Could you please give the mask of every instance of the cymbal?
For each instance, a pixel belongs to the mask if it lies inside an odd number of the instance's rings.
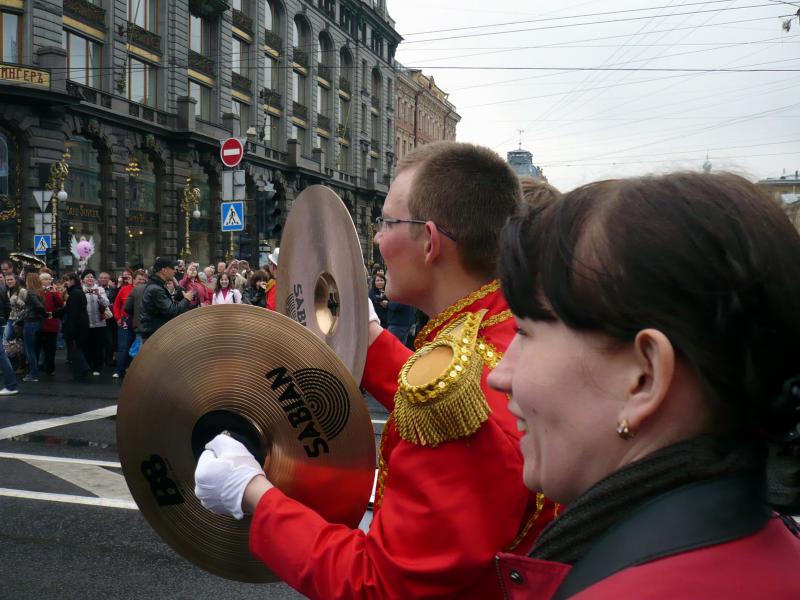
[[[46,266],[45,261],[34,255],[24,252],[11,252],[9,255],[9,259],[27,269],[38,269]]]
[[[306,188],[294,201],[283,230],[277,280],[276,305],[277,310],[305,326],[332,348],[348,368],[357,382],[361,381],[368,345],[368,294],[365,269],[358,235],[347,209],[337,194],[325,186],[316,185]]]
[[[371,421],[357,384],[335,353],[307,329],[281,314],[248,305],[217,305],[188,311],[166,323],[143,345],[125,377],[118,403],[117,442],[123,472],[133,497],[147,521],[174,550],[203,569],[226,578],[248,582],[278,581],[277,577],[248,551],[249,516],[240,521],[206,510],[194,494],[194,470],[205,443],[225,429],[246,444],[263,466],[270,481],[287,495],[312,508],[329,521],[356,527],[366,510],[374,478],[375,446]]]

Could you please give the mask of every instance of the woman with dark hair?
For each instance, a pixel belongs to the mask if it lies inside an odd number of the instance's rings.
[[[23,340],[28,366],[28,372],[23,379],[24,382],[38,382],[38,356],[39,336],[45,315],[44,300],[44,293],[38,273],[27,273],[26,278],[26,292],[24,306],[19,318],[23,321]]]
[[[87,314],[89,318],[89,329],[86,347],[88,353],[87,357],[94,376],[99,376],[103,365],[103,353],[105,345],[105,328],[108,315],[112,314],[109,308],[110,304],[104,289],[97,284],[94,271],[88,269],[81,274],[83,288],[87,302]]]
[[[227,273],[223,272],[218,278],[216,283],[212,301],[212,304],[242,304],[242,296],[240,291],[232,287],[231,279]]]
[[[55,316],[63,316],[63,335],[66,343],[68,356],[73,372],[73,378],[77,381],[82,380],[89,372],[89,366],[85,356],[87,342],[89,334],[89,318],[87,310],[87,300],[83,290],[80,278],[77,273],[72,272],[65,275],[62,280],[66,289],[66,305],[56,311]]]
[[[521,432],[525,484],[568,507],[538,538],[528,558],[500,553],[497,571],[510,598],[763,599],[800,599],[800,541],[792,515],[800,509],[800,238],[776,202],[749,182],[735,175],[678,173],[664,176],[599,182],[578,188],[544,209],[528,208],[509,222],[503,233],[500,267],[503,289],[517,322],[518,333],[488,383],[508,395]]]
[[[3,334],[3,342],[7,343],[15,339],[15,325],[23,308],[24,310],[25,298],[27,293],[24,287],[20,282],[17,276],[12,273],[4,276],[4,281],[9,301],[10,311],[8,319],[6,322]]]
[[[245,289],[244,294],[244,300],[251,305],[258,306],[263,308],[267,308],[267,288],[270,281],[274,282],[266,271],[262,270],[258,270],[252,274],[249,280],[248,285]]]
[[[381,327],[387,328],[387,321],[389,301],[385,294],[386,279],[382,274],[376,273],[373,277],[372,282],[368,294],[369,298],[373,305],[380,322]]]

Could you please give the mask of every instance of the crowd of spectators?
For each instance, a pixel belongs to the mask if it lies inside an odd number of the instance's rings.
[[[56,349],[65,349],[73,379],[83,382],[102,375],[104,370],[112,370],[113,379],[121,379],[140,345],[169,319],[187,310],[220,303],[245,303],[267,308],[266,290],[275,273],[274,264],[263,270],[252,271],[248,262],[235,260],[201,268],[198,263],[158,258],[150,271],[125,268],[113,278],[110,273],[87,269],[80,273],[68,273],[59,278],[49,268],[31,269],[19,273],[11,260],[0,261],[0,330],[3,342],[0,346],[0,367],[5,382],[0,395],[18,394],[19,377],[24,382],[37,383],[41,376],[53,376],[56,372]]]

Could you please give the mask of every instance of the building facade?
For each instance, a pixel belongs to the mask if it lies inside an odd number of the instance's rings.
[[[786,174],[776,177],[769,177],[758,181],[757,185],[771,194],[776,201],[780,204],[796,229],[800,230],[800,171],[796,170],[794,173]]]
[[[190,256],[204,265],[235,254],[257,263],[268,245],[278,244],[278,233],[271,234],[266,197],[286,215],[295,196],[308,185],[321,183],[332,187],[345,202],[359,232],[366,260],[372,254],[372,220],[380,213],[394,162],[394,52],[400,40],[382,0],[230,0],[128,0],[0,0],[0,259],[13,250],[32,250],[34,230],[49,227],[51,207],[38,205],[33,191],[64,188],[55,208],[57,248],[62,268],[71,268],[70,243],[91,238],[96,249],[87,266],[97,269],[116,269],[128,264],[150,266],[157,255],[177,255],[184,249],[188,224]],[[220,233],[220,203],[223,199],[220,141],[233,136],[245,140],[245,232],[233,235]],[[53,165],[59,162],[66,167],[62,186]]]
[[[420,70],[410,70],[399,67],[397,73],[395,106],[396,126],[394,149],[395,154],[398,160],[419,145],[438,140],[456,140],[456,126],[461,119],[452,103],[448,99],[448,95],[436,85],[433,77],[424,75]]]
[[[538,179],[546,180],[540,167],[533,164],[533,157],[531,152],[521,149],[507,152],[507,161],[518,176],[526,176]]]

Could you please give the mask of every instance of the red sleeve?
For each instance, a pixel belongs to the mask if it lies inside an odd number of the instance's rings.
[[[381,334],[370,346],[368,350],[361,386],[365,389],[390,411],[394,407],[394,398],[397,388],[397,378],[402,367],[413,352],[405,346],[394,336],[388,330],[384,330]]]
[[[504,433],[490,420],[475,435],[430,449],[401,441],[391,456],[382,505],[376,513],[368,534],[324,521],[319,515],[274,489],[266,493],[258,505],[250,529],[250,550],[287,583],[310,598],[342,599],[347,598],[498,598],[500,591],[493,565],[493,556],[513,541],[523,520],[529,495],[520,478],[521,459]]]
[[[113,305],[112,310],[114,317],[117,322],[123,317],[124,309],[124,304],[130,292],[131,288],[127,287],[120,290],[116,296]]]
[[[277,286],[273,286],[270,290],[267,291],[266,298],[266,308],[275,311],[276,309],[276,290]]]

